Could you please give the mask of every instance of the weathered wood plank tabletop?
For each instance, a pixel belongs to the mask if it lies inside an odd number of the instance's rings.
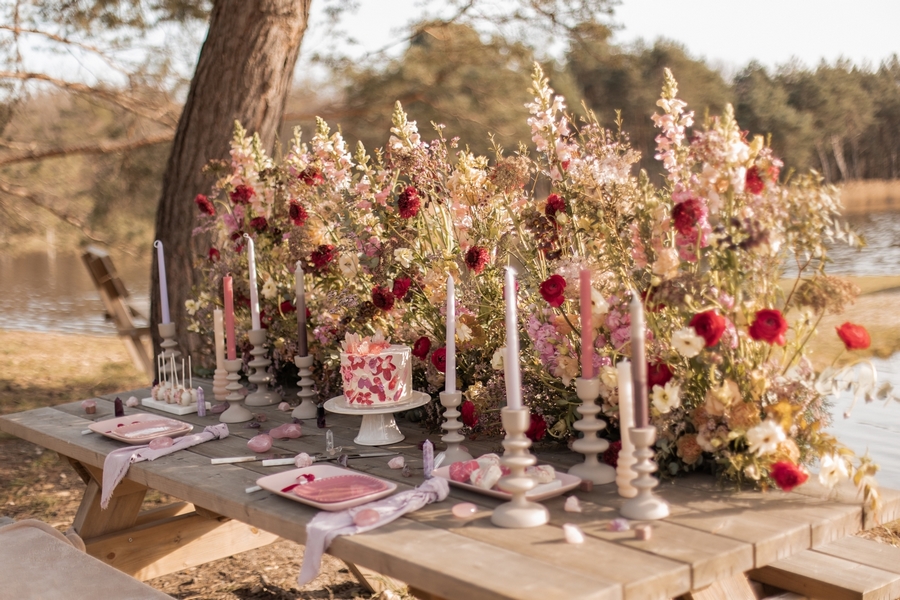
[[[499,500],[453,488],[449,498],[366,534],[337,538],[328,551],[334,556],[404,582],[431,597],[477,599],[566,599],[675,598],[801,551],[846,536],[881,521],[900,518],[900,492],[882,489],[884,508],[878,517],[863,512],[856,490],[848,486],[828,492],[812,481],[792,493],[724,489],[708,477],[694,476],[660,484],[657,492],[671,504],[671,517],[652,524],[652,538],[638,541],[633,531],[615,532],[606,529],[622,501],[613,485],[595,487],[591,492],[576,491],[584,512],[565,512],[563,495],[545,502],[552,516],[549,525],[528,529],[501,529],[490,524],[490,513]],[[144,579],[268,543],[278,536],[304,544],[306,524],[318,510],[263,491],[247,493],[258,477],[294,467],[264,467],[258,462],[211,466],[210,457],[251,455],[245,442],[258,432],[241,424],[230,426],[231,436],[159,458],[132,465],[109,510],[99,511],[99,480],[106,455],[123,444],[96,434],[83,435],[88,423],[113,417],[112,395],[97,399],[97,414],[86,416],[79,402],[0,416],[0,430],[55,451],[71,460],[89,486],[75,524],[87,537],[88,550],[103,561]],[[422,482],[420,442],[428,436],[442,449],[438,434],[427,436],[420,428],[404,425],[405,441],[387,447],[404,455],[414,474],[408,479],[386,465],[390,457],[351,459],[349,467],[396,482],[402,491]],[[308,420],[299,439],[277,441],[271,452],[323,452],[326,432]],[[329,414],[326,423],[344,452],[368,450],[352,445],[361,417]],[[139,512],[145,490],[154,489],[181,499],[186,503],[146,513]],[[538,453],[540,461],[564,470],[579,459],[578,455],[562,452]],[[586,543],[576,546],[565,543],[562,524],[575,523],[586,533]],[[458,501],[474,502],[480,510],[469,519],[452,517],[451,508]],[[252,409],[268,416],[267,428],[289,421],[289,414],[268,407]],[[497,441],[468,442],[472,455],[503,451]],[[173,417],[201,427],[219,422],[216,415],[191,415]],[[122,398],[147,395],[146,389],[118,394]],[[155,412],[141,408],[125,412]]]

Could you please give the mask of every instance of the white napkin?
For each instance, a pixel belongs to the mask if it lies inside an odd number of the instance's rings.
[[[301,587],[311,581],[318,575],[323,554],[337,535],[351,535],[371,530],[391,522],[406,513],[415,511],[432,502],[445,500],[449,492],[449,486],[446,478],[434,477],[414,489],[399,493],[390,497],[358,506],[339,512],[320,512],[307,524],[307,537],[305,551],[298,582]],[[378,512],[380,518],[375,523],[358,527],[354,522],[355,515],[361,511],[370,509]]]
[[[101,508],[106,509],[114,490],[124,477],[132,463],[155,459],[168,454],[214,439],[222,439],[228,436],[229,432],[227,424],[222,423],[205,427],[202,433],[189,435],[176,438],[173,445],[165,448],[155,449],[150,449],[148,445],[135,446],[112,451],[107,456],[104,462],[101,501]]]

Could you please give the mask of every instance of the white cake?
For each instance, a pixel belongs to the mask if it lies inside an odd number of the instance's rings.
[[[341,374],[345,399],[350,406],[375,408],[395,403],[401,403],[410,399],[412,392],[411,350],[408,346],[394,345],[378,337],[372,339],[349,336],[343,344],[345,351],[340,353]]]

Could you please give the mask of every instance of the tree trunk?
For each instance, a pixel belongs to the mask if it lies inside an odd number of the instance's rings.
[[[833,152],[837,166],[841,175],[842,181],[846,182],[850,180],[850,177],[844,156],[843,149],[843,141],[838,135],[832,135],[830,139]]]
[[[816,142],[815,146],[820,163],[821,169],[821,173],[824,178],[826,183],[832,183],[831,171],[828,157],[821,143],[820,142]]]
[[[156,220],[156,237],[163,242],[171,313],[181,351],[186,353],[198,347],[199,339],[187,333],[188,317],[184,306],[198,277],[193,265],[194,257],[207,254],[207,241],[191,239],[197,212],[193,199],[198,193],[207,193],[212,182],[201,170],[212,159],[227,159],[235,120],[240,121],[249,132],[258,132],[265,148],[272,149],[280,125],[302,39],[307,26],[311,0],[216,0],[210,16],[209,29],[177,128],[164,179]],[[160,339],[155,324],[160,322],[160,303],[156,256],[154,251],[151,281],[151,315],[155,351],[159,352]]]

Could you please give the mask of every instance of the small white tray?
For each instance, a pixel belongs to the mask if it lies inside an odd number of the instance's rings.
[[[175,437],[189,432],[194,428],[191,424],[160,416],[146,413],[139,413],[97,422],[88,425],[90,430],[110,438],[132,445],[144,445],[153,439],[166,436]]]
[[[170,404],[163,401],[159,401],[152,398],[145,398],[141,400],[141,404],[146,407],[165,412],[178,415],[183,415],[197,412],[198,405],[195,403],[188,405],[174,404]],[[206,402],[207,411],[211,409],[211,404]]]
[[[397,487],[396,483],[375,477],[359,472],[331,465],[322,464],[296,469],[265,476],[256,481],[258,486],[277,495],[327,511],[339,511],[385,497],[393,493]],[[292,492],[284,492],[283,489],[297,482],[297,477],[302,474],[310,474],[315,476],[316,480],[350,475],[376,481],[383,485],[384,489],[367,495],[336,502],[320,502],[307,498],[301,497]]]
[[[538,485],[526,494],[527,499],[534,501],[540,501],[560,495],[577,487],[581,482],[581,478],[556,470],[556,481],[560,482],[558,486],[553,482]],[[450,478],[450,466],[445,466],[434,470],[433,475],[447,480],[451,485],[477,493],[505,500],[511,500],[511,494],[497,489],[484,489],[469,483],[455,481]]]

